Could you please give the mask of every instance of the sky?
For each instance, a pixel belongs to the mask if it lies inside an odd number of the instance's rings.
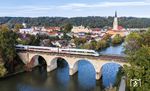
[[[146,17],[150,18],[150,0],[0,0],[0,16],[4,16],[21,17],[38,17],[42,16],[57,17],[76,17],[95,16],[114,16],[115,11],[119,12],[118,13],[118,16],[125,16],[130,17],[128,16],[139,17]]]

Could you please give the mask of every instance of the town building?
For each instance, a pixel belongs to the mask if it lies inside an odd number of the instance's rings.
[[[71,31],[71,32],[76,33],[82,33],[80,32],[85,33],[91,33],[92,31],[90,28],[86,27],[85,27],[81,25],[82,26],[73,26],[72,30]]]
[[[91,34],[96,35],[100,35],[102,32],[100,28],[93,28],[90,30],[92,30]]]
[[[34,29],[32,28],[25,28],[23,29],[19,29],[19,32],[23,34],[29,34],[33,33]]]
[[[62,29],[59,27],[46,27],[44,31],[49,32],[60,31]]]

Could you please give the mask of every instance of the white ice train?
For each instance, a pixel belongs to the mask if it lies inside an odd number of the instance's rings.
[[[53,47],[47,47],[35,46],[21,45],[16,45],[16,49],[18,50],[22,50],[37,51],[45,52],[60,53],[70,54],[83,55],[88,55],[95,56],[99,56],[99,53],[94,50],[80,49],[66,48],[68,49]]]

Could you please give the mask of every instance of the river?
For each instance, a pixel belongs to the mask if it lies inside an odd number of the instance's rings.
[[[126,54],[123,53],[124,49],[123,45],[124,47],[124,43],[120,44],[122,45],[111,46],[99,52],[102,54],[115,55],[124,56]]]
[[[75,75],[71,76],[69,76],[69,68],[67,63],[65,62],[67,61],[62,61],[62,63],[58,62],[58,68],[55,70],[51,72],[47,73],[46,69],[43,67],[37,67],[32,70],[34,71],[21,73],[14,76],[3,79],[0,79],[0,91],[103,91],[105,87],[106,88],[109,87],[109,86],[114,84],[116,79],[116,75],[120,66],[116,64],[112,63],[107,64],[102,67],[102,79],[98,81],[96,81],[95,76],[95,71],[92,65],[88,61],[84,60],[80,60],[78,64],[78,71]],[[59,65],[59,64],[63,64],[64,65]]]

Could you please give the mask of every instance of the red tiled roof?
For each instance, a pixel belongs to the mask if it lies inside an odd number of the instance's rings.
[[[92,31],[101,31],[101,29],[99,28],[92,28]]]
[[[57,32],[48,32],[49,35],[53,35],[57,34]]]
[[[118,26],[118,30],[122,30],[124,28],[122,26]]]
[[[60,30],[60,27],[48,27],[45,29],[52,30]]]

